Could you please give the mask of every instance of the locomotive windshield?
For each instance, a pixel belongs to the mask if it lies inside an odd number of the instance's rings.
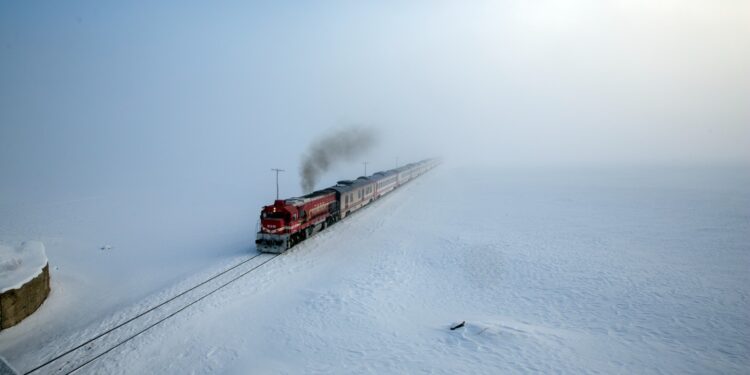
[[[262,218],[264,219],[268,218],[275,219],[286,219],[288,218],[288,214],[284,212],[273,212],[267,213],[269,212],[263,212],[262,214]]]

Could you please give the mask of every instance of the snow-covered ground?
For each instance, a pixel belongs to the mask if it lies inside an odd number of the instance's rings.
[[[747,373],[750,369],[750,175],[746,168],[512,170],[444,167],[346,220],[85,367],[84,373],[407,373],[420,372],[459,373],[560,372],[569,373]],[[99,269],[76,280],[61,268],[55,281],[55,258],[72,268],[91,259],[67,245],[71,258],[56,253],[55,242],[47,243],[53,279],[53,294],[34,317],[0,334],[0,353],[22,372],[33,367],[42,359],[99,332],[108,322],[145,308],[245,256],[249,244],[217,243],[217,253],[192,251],[170,266],[178,250],[163,242],[164,254],[155,254],[155,245],[144,240],[150,251],[138,251],[139,232],[125,230],[98,238],[78,238],[65,231],[63,241],[107,245],[110,237],[126,243],[130,254],[118,253],[119,243],[97,253]],[[113,290],[110,271],[137,279]],[[214,219],[227,225],[227,238],[237,239],[238,221]],[[182,243],[191,233],[182,226],[166,230]],[[6,233],[20,220],[34,228],[34,220],[4,219]],[[142,270],[122,270],[123,263],[148,267]],[[451,331],[448,327],[465,319],[466,327]],[[69,319],[84,310],[85,322]],[[88,286],[101,278],[102,289]],[[85,286],[86,295],[69,288]],[[226,217],[238,218],[239,207]]]
[[[27,241],[15,247],[10,247],[0,244],[0,294],[9,290],[21,288],[25,284],[33,279],[41,273],[47,264],[47,259],[44,246],[40,241]]]

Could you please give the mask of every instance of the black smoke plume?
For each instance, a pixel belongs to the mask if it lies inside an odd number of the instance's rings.
[[[319,177],[337,163],[344,161],[350,161],[354,158],[368,151],[377,143],[378,137],[377,133],[373,128],[367,127],[348,127],[340,130],[319,139],[310,145],[302,160],[300,168],[301,186],[303,192],[308,193],[312,191],[318,181]]]

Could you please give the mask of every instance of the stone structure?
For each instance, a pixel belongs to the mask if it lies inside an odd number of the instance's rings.
[[[38,309],[46,299],[50,291],[50,281],[49,268],[43,244],[37,241],[28,241],[17,247],[13,248],[5,246],[0,246],[0,330],[16,325]]]
[[[30,281],[22,286],[18,289],[12,289],[0,294],[0,329],[4,329],[13,326],[34,312],[44,301],[47,297],[50,291],[49,265],[43,268],[41,273]]]

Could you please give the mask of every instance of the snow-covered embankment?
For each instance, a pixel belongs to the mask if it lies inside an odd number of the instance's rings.
[[[49,293],[49,277],[48,262],[43,244],[38,241],[27,241],[19,246],[11,247],[0,245],[0,329],[8,328],[16,324],[34,312],[44,301]]]

